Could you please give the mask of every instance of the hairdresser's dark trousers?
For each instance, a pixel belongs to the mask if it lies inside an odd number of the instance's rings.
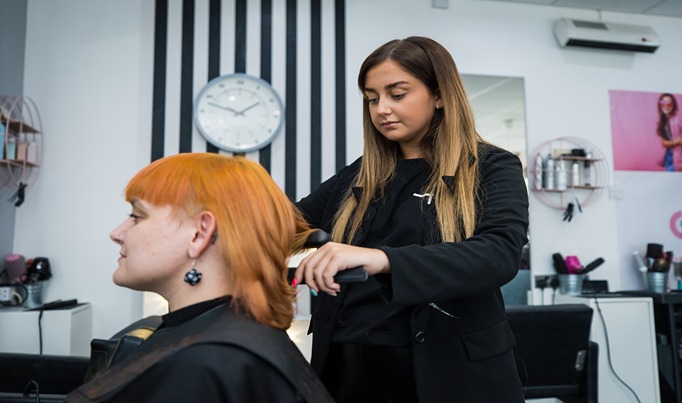
[[[412,353],[410,348],[381,347],[342,343],[332,343],[321,378],[323,382],[338,403],[413,403],[418,401],[416,392]]]

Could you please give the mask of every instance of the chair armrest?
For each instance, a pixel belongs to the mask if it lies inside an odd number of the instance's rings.
[[[39,384],[41,394],[66,394],[83,384],[85,372],[89,362],[89,357],[62,356],[30,354],[6,353],[0,353],[0,392],[15,393],[23,393],[28,383],[33,380]]]
[[[587,403],[598,403],[598,392],[599,350],[599,345],[591,340],[588,345],[588,350],[586,360],[586,371]]]

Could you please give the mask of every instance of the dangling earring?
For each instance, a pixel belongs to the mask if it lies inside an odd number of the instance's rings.
[[[195,267],[196,260],[194,258],[192,262],[192,266],[191,270],[187,272],[183,280],[192,286],[193,286],[200,282],[200,281],[202,277],[202,273],[198,272]]]

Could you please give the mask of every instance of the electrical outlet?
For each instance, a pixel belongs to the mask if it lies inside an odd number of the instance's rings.
[[[12,297],[12,286],[0,286],[0,301],[3,302],[7,302],[11,301]]]
[[[558,279],[556,275],[536,275],[534,279],[534,283],[536,288],[548,288],[546,287],[555,288],[558,284]]]

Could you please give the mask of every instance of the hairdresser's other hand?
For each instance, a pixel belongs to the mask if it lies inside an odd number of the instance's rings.
[[[370,275],[391,271],[388,258],[382,250],[378,249],[360,247],[332,242],[328,242],[314,252],[302,259],[296,271],[295,278],[299,283],[304,277],[306,285],[317,292],[321,291],[335,296],[340,289],[340,285],[334,282],[334,277],[338,272],[360,266]]]

